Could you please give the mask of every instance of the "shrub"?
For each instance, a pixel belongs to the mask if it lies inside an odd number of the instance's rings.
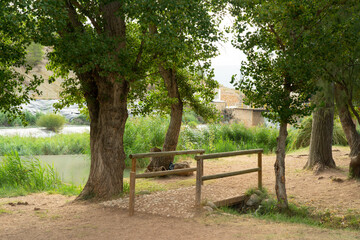
[[[42,61],[43,55],[44,54],[42,48],[43,47],[39,44],[32,43],[28,46],[27,50],[26,61],[26,63],[33,67],[37,65]]]
[[[306,118],[302,121],[300,129],[295,132],[294,136],[291,137],[290,148],[288,149],[293,150],[310,146],[310,142],[312,127],[312,118],[311,116]],[[347,140],[340,123],[338,119],[334,120],[333,137],[332,141],[333,145],[339,145],[346,146],[347,144]]]
[[[49,114],[43,115],[37,120],[36,124],[41,127],[45,127],[46,129],[51,131],[58,132],[61,130],[65,123],[65,119],[63,116],[51,113]]]
[[[0,112],[0,126],[6,127],[15,126],[19,126],[23,125],[20,117],[17,117],[13,119],[12,120],[9,116],[2,112]],[[25,122],[26,121],[28,125],[35,125],[38,118],[42,115],[43,115],[42,113],[38,112],[35,114],[30,113],[32,112],[26,111],[24,113]]]
[[[232,151],[259,148],[263,148],[265,152],[273,152],[276,146],[276,138],[278,134],[278,130],[274,128],[256,127],[248,128],[241,124],[233,123],[235,124],[228,124],[224,125],[214,124],[210,125],[206,128],[200,130],[198,129],[185,128],[181,133],[179,143],[179,149],[191,149],[202,148],[208,153]]]
[[[83,114],[80,114],[80,115],[70,120],[69,123],[75,125],[90,125],[90,122],[89,117]]]

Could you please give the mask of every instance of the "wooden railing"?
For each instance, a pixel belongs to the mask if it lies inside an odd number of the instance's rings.
[[[202,155],[195,156],[195,160],[197,161],[196,187],[195,205],[200,208],[201,202],[201,187],[204,181],[213,179],[217,179],[227,177],[245,174],[254,172],[258,172],[258,188],[261,189],[262,187],[262,157],[263,149],[256,149],[252,150],[236,151],[232,152],[218,153]],[[256,168],[248,169],[244,170],[225,173],[215,174],[213,175],[203,176],[203,160],[207,159],[211,159],[228,157],[235,156],[253,154],[258,153],[258,167]]]
[[[197,150],[176,151],[158,152],[153,152],[147,153],[133,154],[129,155],[129,158],[132,159],[132,162],[130,174],[130,185],[129,208],[129,215],[132,216],[134,215],[135,203],[135,190],[136,178],[148,178],[152,177],[169,175],[183,173],[187,173],[197,171],[197,168],[192,168],[180,169],[164,171],[144,173],[140,174],[136,174],[136,160],[141,158],[156,157],[160,157],[180,155],[197,154],[203,154],[205,151],[201,149]]]

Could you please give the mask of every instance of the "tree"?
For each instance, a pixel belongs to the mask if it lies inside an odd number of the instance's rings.
[[[217,52],[214,43],[219,40],[220,35],[217,27],[219,20],[210,25],[211,19],[216,20],[208,14],[209,10],[215,13],[221,10],[222,2],[203,3],[203,6],[193,10],[196,19],[197,28],[183,28],[191,23],[193,16],[179,14],[182,8],[191,8],[193,3],[190,1],[185,1],[181,4],[178,2],[159,2],[155,7],[151,8],[145,4],[138,6],[144,8],[148,15],[141,16],[143,18],[153,18],[149,27],[150,39],[154,47],[152,49],[155,61],[155,65],[163,81],[163,85],[157,81],[157,85],[161,85],[165,91],[157,91],[160,95],[153,94],[147,95],[143,102],[142,108],[170,112],[170,123],[165,138],[163,147],[163,151],[172,151],[176,150],[181,127],[184,106],[187,104],[202,115],[214,115],[216,109],[210,107],[209,103],[215,95],[214,90],[217,85],[215,81],[211,78],[213,76],[212,71],[209,77],[204,77],[203,74],[208,71],[210,66],[208,59],[215,56]],[[173,161],[173,157],[165,157],[161,159],[165,163],[164,168],[168,170],[169,164]],[[191,41],[184,41],[187,35],[193,36]],[[164,47],[168,44],[169,46],[168,50],[164,52]],[[197,74],[196,71],[202,71],[202,75]],[[165,41],[163,39],[171,39],[171,42]],[[203,65],[198,64],[199,60],[203,62]],[[161,22],[161,17],[167,20]],[[155,101],[158,106],[154,106],[154,99]],[[205,30],[207,31],[199,31],[199,28]],[[161,11],[161,9],[166,9],[166,11]],[[203,49],[203,51],[198,51],[198,49]],[[202,16],[200,19],[196,16]],[[177,46],[185,46],[180,48]]]
[[[333,14],[329,18],[326,25],[318,31],[318,40],[314,41],[316,49],[323,49],[320,45],[325,45],[327,50],[320,51],[316,58],[320,59],[323,75],[327,77],[335,86],[335,97],[336,105],[341,123],[350,147],[350,154],[351,160],[349,170],[350,175],[359,178],[360,176],[360,137],[353,120],[353,115],[360,124],[360,119],[358,111],[354,105],[357,99],[360,88],[360,69],[359,65],[360,53],[360,19],[359,15],[360,7],[357,1],[348,0],[338,5]]]
[[[218,84],[213,78],[212,71],[206,76],[202,74],[201,75],[196,72],[190,72],[190,70],[182,69],[178,69],[174,78],[174,83],[166,86],[163,78],[156,77],[151,82],[154,87],[143,96],[141,97],[141,101],[133,103],[136,108],[136,114],[147,115],[155,112],[157,114],[170,114],[170,124],[167,131],[163,147],[163,151],[172,151],[176,150],[182,121],[183,112],[183,108],[187,107],[194,110],[194,112],[208,121],[217,118],[217,111],[211,103],[211,102],[215,95],[215,90]],[[167,170],[174,157],[163,157],[158,159],[153,158],[157,161],[162,160],[162,165]],[[171,91],[177,93],[177,98],[170,97],[168,86],[172,87]]]
[[[312,129],[311,134],[310,143],[309,158],[304,168],[310,169],[314,169],[316,173],[324,169],[326,167],[333,168],[337,167],[332,156],[332,141],[334,121],[334,85],[330,82],[323,79],[318,79],[318,85],[320,89],[313,98],[312,102],[317,106],[313,113]]]
[[[275,188],[280,209],[286,209],[288,205],[285,183],[285,153],[288,124],[296,123],[296,118],[309,115],[313,107],[308,104],[311,95],[315,93],[316,87],[313,80],[316,75],[318,68],[309,59],[312,49],[309,48],[312,39],[308,38],[316,26],[322,23],[323,18],[334,3],[326,1],[256,1],[250,0],[246,1],[234,0],[232,4],[232,12],[236,19],[235,25],[236,41],[234,45],[245,53],[248,61],[242,63],[241,71],[243,76],[239,82],[232,81],[238,89],[244,92],[248,103],[252,103],[256,107],[266,106],[267,112],[263,115],[280,124],[279,135],[277,140],[276,161],[274,166],[276,178]]]
[[[143,0],[121,1],[87,1],[77,0],[55,1],[32,1],[26,0],[21,2],[13,1],[7,1],[8,6],[12,7],[14,11],[29,17],[25,25],[31,30],[32,40],[45,46],[51,46],[53,51],[49,53],[50,68],[55,71],[55,77],[61,76],[65,78],[62,105],[85,100],[90,115],[90,133],[91,163],[89,179],[78,199],[99,198],[106,199],[123,192],[123,172],[125,165],[125,155],[123,143],[124,128],[128,115],[127,105],[130,92],[143,92],[146,76],[153,74],[154,65],[154,50],[160,48],[170,60],[176,56],[170,53],[181,52],[186,54],[192,51],[197,52],[207,51],[214,38],[209,30],[213,27],[213,15],[209,14],[213,3],[193,0],[189,1],[149,1]],[[148,29],[155,22],[157,26],[164,25],[169,27],[163,29],[164,34],[162,40],[154,44]],[[181,27],[171,28],[181,19],[187,18],[186,25],[181,26],[184,31],[176,32]],[[187,49],[186,42],[199,41],[198,49]],[[196,36],[189,34],[196,30],[202,34]],[[69,77],[69,71],[75,72],[76,78]],[[201,61],[203,58],[195,58],[190,61]],[[171,10],[169,15],[161,14]],[[155,12],[149,11],[156,8]]]
[[[0,3],[0,111],[6,113],[10,119],[14,119],[17,115],[21,117],[23,124],[26,124],[25,117],[21,110],[21,104],[29,103],[29,101],[33,99],[31,94],[40,93],[35,89],[42,81],[42,79],[34,75],[32,79],[27,79],[16,71],[16,68],[26,66],[26,72],[27,74],[31,67],[26,65],[25,60],[26,58],[26,47],[30,45],[31,40],[25,24],[16,24],[26,22],[27,17],[20,14],[13,10],[13,6],[9,5],[5,0]]]

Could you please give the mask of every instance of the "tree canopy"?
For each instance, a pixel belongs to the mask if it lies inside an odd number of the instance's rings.
[[[18,73],[15,68],[25,67],[28,72],[32,67],[26,65],[26,48],[30,45],[31,41],[26,23],[27,17],[13,10],[13,6],[9,5],[5,0],[0,3],[0,84],[0,111],[5,113],[13,117],[17,115],[21,116],[24,123],[25,123],[24,116],[21,111],[21,104],[28,103],[32,98],[32,94],[39,93],[35,88],[41,83],[42,79],[36,76],[30,79],[25,78],[24,76]]]
[[[67,0],[63,1],[52,0],[48,1],[14,1],[6,0],[1,2],[4,8],[1,12],[16,16],[16,18],[10,18],[18,36],[13,36],[12,32],[6,31],[15,43],[20,35],[27,42],[19,42],[21,57],[14,60],[11,64],[24,58],[26,47],[31,41],[53,49],[48,54],[50,69],[54,71],[54,75],[50,82],[57,77],[64,77],[61,106],[73,103],[86,103],[90,117],[91,166],[89,179],[80,197],[85,198],[93,197],[108,198],[123,191],[123,173],[125,156],[123,142],[125,124],[128,117],[128,99],[135,98],[147,89],[149,76],[160,74],[159,65],[166,70],[175,69],[182,85],[181,90],[189,94],[198,89],[188,86],[194,82],[185,78],[182,69],[193,72],[209,66],[208,59],[216,54],[215,42],[220,38],[218,27],[219,22],[217,13],[224,3],[220,0],[205,1],[193,0],[163,0],[159,1],[141,0],[110,1],[106,0],[98,1]],[[194,94],[190,100],[198,99],[198,95]],[[150,30],[156,28],[156,32]]]

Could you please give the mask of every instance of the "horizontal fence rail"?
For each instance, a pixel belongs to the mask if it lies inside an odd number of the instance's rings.
[[[239,151],[227,152],[221,153],[207,154],[196,156],[195,155],[195,160],[206,159],[211,159],[227,157],[243,155],[259,153],[262,153],[263,151],[263,149],[254,149],[252,150],[245,150]]]
[[[140,174],[136,174],[136,178],[148,178],[160,176],[170,175],[182,173],[186,173],[193,172],[197,170],[197,168],[187,168],[183,169],[179,169],[163,171],[153,172],[146,173]]]
[[[202,154],[206,151],[202,149],[198,149],[200,150],[192,150],[178,151],[174,151],[156,152],[143,153],[137,154],[133,154],[129,155],[129,158],[132,159],[134,158],[137,159],[151,157],[157,157],[172,156],[179,155],[198,154]]]
[[[241,175],[254,172],[257,172],[261,169],[259,168],[252,168],[254,169],[249,169],[238,171],[231,172],[218,174],[204,176],[202,177],[202,181],[210,180],[233,176]]]
[[[129,155],[129,158],[132,159],[132,163],[130,175],[130,182],[129,205],[129,215],[132,216],[134,215],[135,205],[135,190],[136,178],[149,178],[153,177],[171,175],[176,174],[187,173],[197,171],[197,168],[193,168],[179,169],[163,171],[138,174],[136,174],[136,159],[152,157],[159,157],[172,156],[181,155],[198,154],[202,154],[206,151],[202,149],[195,150],[176,151],[154,152],[134,154]]]
[[[201,155],[195,156],[195,160],[197,160],[197,167],[196,184],[196,188],[195,205],[200,208],[201,200],[201,188],[203,181],[222,178],[227,177],[240,175],[249,173],[258,172],[258,188],[261,189],[262,187],[262,157],[263,149],[251,149],[253,150],[234,151],[232,152],[218,153]],[[230,172],[211,175],[203,176],[203,169],[204,171],[203,160],[206,159],[211,159],[229,157],[243,155],[247,155],[250,154],[258,154],[258,168],[247,169],[239,171]]]

